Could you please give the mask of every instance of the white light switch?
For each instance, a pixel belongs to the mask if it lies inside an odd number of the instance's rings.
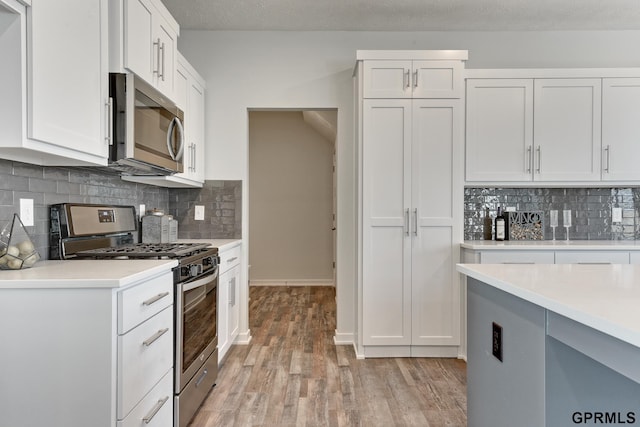
[[[612,207],[612,222],[614,223],[618,223],[622,222],[622,208],[618,207],[614,207],[613,209]]]
[[[146,213],[146,205],[144,204],[140,204],[139,207],[139,211],[138,213],[140,218],[142,218]]]
[[[33,199],[20,199],[20,219],[24,226],[34,226],[34,208]]]
[[[196,205],[195,208],[195,220],[204,220],[205,211],[205,207],[202,205]]]

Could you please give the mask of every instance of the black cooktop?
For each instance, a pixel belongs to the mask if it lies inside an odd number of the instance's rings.
[[[108,258],[124,257],[137,258],[180,258],[194,254],[211,248],[206,244],[200,243],[138,243],[111,247],[94,249],[76,252],[77,257]]]

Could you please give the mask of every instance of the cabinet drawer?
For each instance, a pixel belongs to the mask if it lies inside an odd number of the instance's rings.
[[[629,259],[630,264],[640,264],[640,251],[631,251],[629,255],[630,257],[630,261]]]
[[[526,251],[482,251],[480,257],[480,264],[517,264],[519,263],[524,264],[554,264],[554,252]]]
[[[173,306],[170,306],[126,334],[118,337],[118,419],[123,419],[153,387],[158,382],[165,372],[173,366]]]
[[[170,271],[165,274],[155,278],[141,285],[127,289],[118,294],[118,334],[123,334],[169,306],[173,304],[173,275]]]
[[[555,256],[556,264],[599,264],[603,263],[606,264],[629,264],[629,252],[605,251],[557,251]]]
[[[173,370],[169,370],[160,381],[137,406],[136,405],[126,418],[117,422],[117,427],[169,427],[173,425]]]
[[[241,246],[239,245],[224,251],[220,253],[220,273],[227,271],[240,263],[241,250]]]

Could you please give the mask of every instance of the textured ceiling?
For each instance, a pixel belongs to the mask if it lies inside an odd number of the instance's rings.
[[[539,30],[640,30],[640,0],[162,0],[183,29],[232,30],[392,31],[494,31],[505,30],[516,31]]]

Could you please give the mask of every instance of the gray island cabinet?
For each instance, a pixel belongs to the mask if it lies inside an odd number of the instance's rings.
[[[640,268],[635,265],[495,265],[459,264],[458,271],[467,276],[468,379],[468,427],[532,426],[611,425],[632,425],[640,421]]]

